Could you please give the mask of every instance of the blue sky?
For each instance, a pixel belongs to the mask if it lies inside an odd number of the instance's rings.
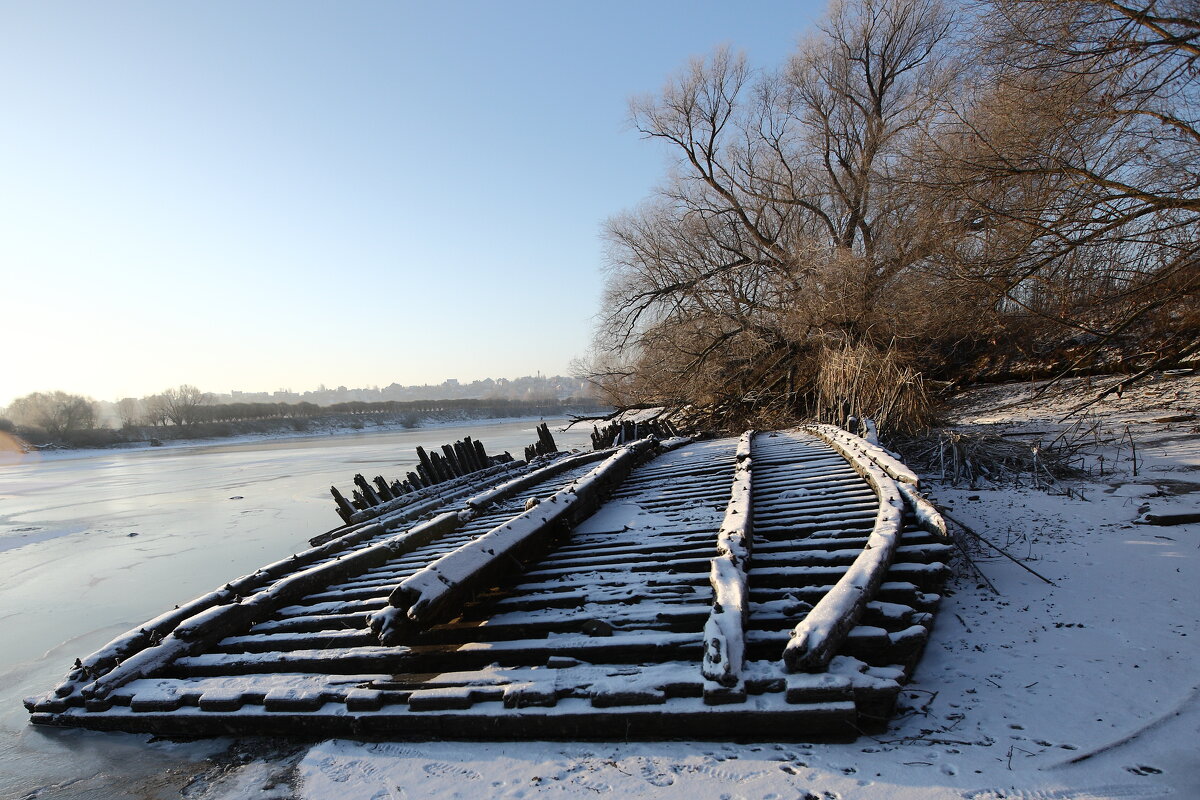
[[[690,58],[727,43],[744,50],[757,67],[777,67],[824,9],[824,3],[760,1],[434,2],[208,0],[204,2],[0,2],[0,338],[0,406],[30,391],[62,389],[104,399],[144,395],[187,381],[213,392],[421,383],[566,372],[572,358],[586,354],[602,287],[602,221],[646,198],[664,173],[665,153],[626,127],[627,100],[657,89]]]

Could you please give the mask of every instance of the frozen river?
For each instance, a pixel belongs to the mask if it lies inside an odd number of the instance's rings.
[[[492,453],[508,450],[518,458],[535,439],[536,420],[494,423],[483,421],[410,430],[170,448],[86,452],[0,466],[0,798],[177,798],[196,762],[224,749],[230,742],[150,743],[147,736],[36,728],[28,724],[21,698],[49,690],[64,676],[70,663],[155,615],[265,564],[305,548],[308,538],[340,524],[328,489],[332,483],[348,494],[354,473],[399,477],[416,465],[415,446],[431,448],[472,435]],[[560,449],[589,447],[590,427],[577,427],[566,433],[554,432]]]

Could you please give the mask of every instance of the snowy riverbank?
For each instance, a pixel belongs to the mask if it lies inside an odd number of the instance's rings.
[[[927,653],[902,701],[904,709],[887,734],[848,745],[788,744],[765,731],[763,743],[383,743],[325,742],[293,756],[292,787],[273,795],[250,775],[280,773],[261,762],[213,796],[330,798],[591,796],[721,798],[890,798],[894,800],[1200,797],[1200,759],[1194,746],[1200,726],[1198,613],[1200,609],[1200,524],[1160,527],[1136,523],[1148,504],[1153,509],[1200,509],[1200,442],[1195,421],[1153,422],[1196,413],[1200,383],[1193,376],[1164,379],[1093,409],[1097,441],[1083,467],[1095,474],[1050,490],[993,486],[972,488],[932,487],[935,498],[953,514],[1054,582],[1051,586],[1004,557],[977,551],[974,557],[998,594],[965,569],[948,588]],[[997,413],[997,402],[1019,399],[1011,386],[979,399],[992,411],[987,420],[968,405],[955,422],[1004,426],[1006,432],[1050,430],[1087,389]],[[1135,478],[1128,443],[1121,458],[1120,434],[1133,429],[1139,450]]]
[[[356,799],[563,796],[728,798],[942,800],[1104,800],[1108,798],[1200,797],[1200,759],[1194,745],[1200,726],[1198,614],[1200,605],[1200,523],[1158,527],[1139,523],[1146,512],[1200,510],[1200,435],[1196,415],[1200,383],[1194,376],[1167,377],[1094,408],[1084,428],[1094,441],[1080,451],[1082,475],[1047,490],[996,484],[956,487],[929,482],[930,493],[953,515],[1048,579],[1048,583],[1006,558],[975,549],[972,557],[995,591],[965,565],[949,586],[924,658],[902,699],[903,709],[886,734],[839,745],[788,744],[785,731],[763,731],[763,742],[418,742],[290,744],[256,739],[172,744],[129,735],[20,730],[20,739],[43,759],[78,759],[102,772],[23,797],[131,797]],[[1080,384],[1064,395],[1017,406],[1023,387],[988,388],[957,407],[955,424],[1032,440],[1052,438],[1073,422],[1059,422],[1064,410],[1093,390]],[[86,639],[54,647],[56,663],[92,640]],[[135,774],[112,753],[159,767]],[[279,454],[274,469],[302,469],[302,461]]]

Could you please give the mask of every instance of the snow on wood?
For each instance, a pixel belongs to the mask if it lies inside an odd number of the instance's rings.
[[[108,673],[93,680],[79,690],[82,696],[89,699],[103,699],[114,689],[134,679],[145,677],[157,669],[200,650],[237,629],[245,627],[318,588],[349,575],[357,574],[398,555],[413,550],[454,529],[461,523],[457,512],[447,512],[389,539],[330,561],[297,572],[242,600],[231,592],[222,603],[209,605],[179,622],[169,635],[126,658]]]
[[[845,456],[848,450],[859,453],[882,469],[894,480],[919,486],[919,478],[911,469],[889,454],[882,448],[832,425],[815,423],[805,426],[805,429],[811,431]]]
[[[160,642],[154,646],[138,651],[130,656],[113,669],[80,689],[80,694],[87,700],[103,700],[115,689],[133,680],[147,677],[159,668],[172,661],[197,651],[203,643],[184,640],[170,633]]]
[[[621,448],[584,476],[533,507],[453,551],[401,582],[389,597],[389,607],[370,616],[370,625],[383,644],[398,642],[408,629],[430,625],[474,590],[483,579],[494,574],[526,549],[541,544],[546,535],[563,523],[575,521],[592,512],[598,504],[603,490],[623,480],[641,457],[657,445],[657,440],[645,439]]]
[[[235,608],[242,595],[255,586],[260,586],[269,579],[295,569],[304,563],[314,561],[347,544],[343,542],[334,547],[327,546],[317,547],[288,559],[276,562],[235,580],[184,605],[161,615],[113,640],[81,662],[70,672],[66,681],[54,690],[57,697],[66,697],[83,688],[142,650],[161,646],[166,636],[186,622],[195,618],[219,619],[223,616],[216,609]],[[383,532],[379,526],[368,526],[362,532],[364,538]]]
[[[834,586],[794,629],[783,655],[785,667],[791,672],[805,671],[814,672],[824,669],[860,618],[866,603],[872,600],[888,571],[902,528],[903,500],[895,482],[874,460],[859,450],[837,445],[836,440],[821,436],[843,454],[872,487],[880,502],[873,529],[863,550]]]
[[[207,610],[213,606],[229,602],[235,597],[235,593],[227,589],[221,589],[204,595],[176,609],[165,613],[141,626],[117,637],[82,661],[78,661],[67,677],[52,693],[56,697],[67,698],[79,691],[97,677],[109,671],[132,654],[154,644],[183,620]]]
[[[233,592],[177,622],[160,643],[130,657],[120,668],[87,688],[86,703],[44,700],[31,711],[71,723],[138,727],[157,713],[164,720],[144,725],[170,727],[165,715],[180,715],[179,730],[191,730],[187,718],[202,710],[205,724],[265,717],[309,717],[327,733],[343,715],[354,714],[366,725],[399,726],[402,715],[445,715],[461,733],[469,718],[488,721],[491,733],[501,730],[500,717],[530,711],[581,714],[580,702],[596,712],[664,710],[663,731],[676,731],[678,706],[702,704],[716,714],[789,714],[806,726],[820,703],[837,705],[840,725],[849,726],[857,714],[884,716],[892,688],[862,688],[850,678],[831,676],[818,680],[780,670],[780,661],[747,665],[746,653],[782,651],[798,612],[821,610],[795,598],[816,602],[858,557],[850,542],[829,542],[835,553],[813,550],[762,574],[768,597],[779,597],[776,588],[820,583],[756,607],[779,606],[767,629],[748,628],[748,569],[753,547],[751,481],[755,455],[766,466],[778,458],[764,439],[752,453],[753,434],[745,434],[734,449],[732,440],[719,443],[719,463],[708,444],[649,465],[618,492],[618,507],[529,575],[512,596],[477,593],[516,557],[526,557],[585,512],[587,496],[628,449],[577,461],[574,472],[516,496],[539,495],[542,501],[500,525],[501,512],[452,511],[424,525],[437,534],[463,529],[439,548],[442,553],[478,533],[482,534],[400,584],[417,590],[374,617],[389,638],[361,630],[370,608],[356,600],[342,605],[349,592],[382,597],[404,574],[430,557],[405,556],[403,572],[392,569],[389,544],[400,549],[423,525],[394,538],[377,526],[355,552],[333,543],[316,560],[277,580],[261,571],[245,584],[250,593]],[[911,606],[882,606],[879,601],[843,634],[841,651],[876,661],[892,648],[908,652],[922,643],[928,628]],[[481,625],[468,614],[460,627],[442,624],[406,647],[392,646],[402,635],[438,621],[469,595],[498,610]],[[823,446],[803,439],[804,480],[820,495],[850,467],[833,468]],[[262,680],[262,675],[348,671],[386,674],[371,683]],[[876,545],[868,530],[879,509],[870,505],[864,514],[840,513],[865,523],[852,544]],[[815,497],[798,512],[808,518],[839,512],[839,504]],[[759,473],[770,493],[792,491],[764,467]],[[513,497],[521,488],[478,495],[480,507]],[[716,529],[716,554],[703,552],[703,531]],[[559,735],[568,728],[534,726],[513,731]],[[764,563],[784,548],[783,541],[763,543]],[[307,615],[294,620],[273,618],[284,608]],[[791,499],[770,518],[793,516]],[[594,619],[608,630],[600,633],[579,625]],[[528,607],[533,613],[505,615],[504,610]],[[271,618],[266,629],[244,627]],[[877,663],[909,663],[901,657]],[[203,691],[191,683],[209,679]],[[295,559],[278,563],[296,569]],[[369,565],[381,557],[389,566]]]
[[[202,614],[212,616],[211,612],[214,607],[234,608],[243,596],[251,594],[275,578],[293,573],[300,567],[329,557],[350,546],[384,534],[384,528],[378,524],[360,525],[338,539],[313,547],[287,558],[264,566],[186,604],[163,614],[114,639],[72,669],[65,680],[53,692],[58,697],[69,697],[134,654],[146,648],[156,646],[182,623]]]
[[[476,489],[476,485],[466,484],[455,489],[441,492],[425,500],[419,500],[385,512],[375,517],[375,522],[388,528],[394,528],[409,520],[417,519],[432,511],[468,494]],[[504,474],[511,474],[514,470],[510,468],[512,464],[505,464],[495,468]],[[377,507],[368,510],[376,511]]]
[[[704,655],[701,669],[704,677],[728,688],[739,684],[745,644],[744,626],[748,610],[748,588],[745,574],[729,555],[725,554],[712,559],[710,580],[714,589],[714,602],[704,629]]]
[[[901,482],[897,483],[897,487],[914,513],[921,528],[944,539],[949,539],[945,520],[935,507],[910,484]]]
[[[514,461],[496,465],[462,475],[432,486],[420,488],[367,509],[356,510],[350,519],[355,522],[381,517],[430,498],[445,502],[477,489],[480,484],[508,474],[518,472],[527,467],[526,462]]]
[[[417,519],[453,501],[479,491],[480,486],[511,476],[519,476],[507,482],[511,484],[521,480],[522,475],[530,472],[534,467],[523,461],[511,461],[411,492],[377,506],[355,512],[354,523],[310,539],[310,544],[315,546],[328,543],[343,547],[360,542],[370,537],[357,533],[366,524],[357,520],[374,518],[372,525],[392,529],[407,521]]]
[[[409,653],[408,647],[360,646],[350,648],[329,647],[318,651],[301,651],[254,653],[200,653],[180,657],[173,665],[195,676],[225,676],[244,672],[247,676],[273,672],[319,671],[350,666],[357,671],[360,665],[371,671],[396,670]]]
[[[222,692],[248,698],[250,702],[260,701],[269,690],[288,688],[320,692],[331,696],[346,695],[357,687],[374,682],[388,680],[391,676],[384,673],[376,673],[341,675],[314,675],[302,673],[259,673],[251,675],[177,678],[150,678],[134,680],[112,693],[112,698],[119,703],[128,698],[153,696],[158,693],[184,698],[185,702],[209,692]]]
[[[572,455],[564,455],[555,459],[549,464],[508,481],[486,491],[476,493],[465,501],[466,507],[478,511],[512,496],[521,490],[577,466],[608,457],[614,452],[610,450]]]
[[[701,670],[705,678],[727,688],[735,687],[741,682],[740,673],[744,654],[745,628],[749,602],[749,589],[746,576],[752,549],[752,521],[751,491],[753,431],[747,431],[740,437],[735,457],[736,463],[730,498],[717,538],[718,555],[711,560],[710,581],[714,591],[713,605],[704,629],[704,653]]]

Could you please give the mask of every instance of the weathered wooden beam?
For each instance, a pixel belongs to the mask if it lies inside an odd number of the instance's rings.
[[[345,498],[335,486],[331,486],[330,491],[335,500],[338,513],[345,523],[350,523],[354,508]]]
[[[296,572],[237,602],[227,602],[211,606],[181,621],[157,643],[142,649],[124,660],[113,669],[80,689],[80,694],[87,699],[103,699],[114,689],[131,680],[147,676],[182,657],[195,653],[238,630],[243,630],[254,622],[264,620],[268,614],[329,584],[358,573],[425,544],[457,527],[461,522],[458,513],[451,512],[432,519],[398,535],[330,561]]]
[[[451,444],[445,444],[441,446],[443,452],[446,466],[452,473],[454,477],[460,477],[468,472],[458,460],[457,454]]]
[[[378,505],[381,501],[374,489],[367,481],[361,473],[354,476],[354,483],[359,487],[363,500],[367,505],[372,506]]]
[[[382,475],[374,477],[377,494],[382,501],[388,501],[395,498],[387,481]]]
[[[429,456],[421,446],[416,446],[416,452],[419,460],[419,464],[417,470],[427,485],[431,485],[437,482],[437,472],[434,470],[432,462]]]
[[[400,583],[389,599],[389,608],[372,615],[371,625],[385,645],[398,642],[416,630],[438,622],[488,581],[512,568],[513,562],[546,548],[554,534],[593,512],[601,501],[601,494],[624,479],[637,463],[653,453],[652,441],[644,440],[619,450],[582,478],[502,525],[475,539]]]
[[[862,451],[866,448],[851,447],[841,442],[841,436],[825,436],[819,431],[814,432],[842,454],[872,487],[879,500],[879,508],[867,545],[856,560],[837,581],[832,590],[817,604],[794,630],[783,654],[784,664],[789,671],[818,671],[826,667],[850,631],[857,623],[867,602],[873,599],[888,572],[902,528],[903,499],[891,476]]]
[[[707,681],[714,682],[721,688],[706,692],[715,703],[745,694],[741,673],[745,647],[745,629],[749,606],[749,586],[747,578],[753,545],[752,472],[752,445],[755,431],[746,431],[739,440],[735,458],[736,464],[730,496],[717,538],[717,555],[710,561],[710,582],[715,593],[710,615],[704,626],[704,654],[700,670]]]

